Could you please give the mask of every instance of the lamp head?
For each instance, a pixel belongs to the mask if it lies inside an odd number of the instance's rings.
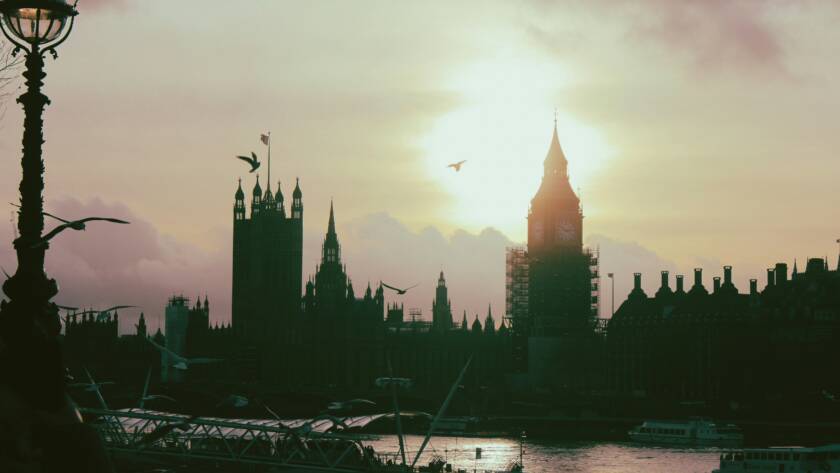
[[[63,41],[69,33],[74,18],[78,13],[74,5],[68,4],[66,0],[0,0],[0,27],[7,38],[20,48],[28,50],[53,48]]]

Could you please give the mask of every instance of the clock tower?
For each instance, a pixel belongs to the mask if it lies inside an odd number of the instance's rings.
[[[579,199],[571,187],[567,169],[568,163],[559,142],[556,124],[549,149],[544,162],[544,174],[539,188],[531,203],[528,219],[529,291],[529,316],[532,336],[545,337],[565,335],[587,326],[592,317],[591,302],[590,255],[583,249],[582,230],[583,217]]]

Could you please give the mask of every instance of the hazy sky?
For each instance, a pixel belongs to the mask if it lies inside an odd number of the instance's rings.
[[[660,268],[688,273],[694,265],[706,268],[708,285],[724,263],[733,265],[740,288],[774,262],[829,254],[833,265],[837,256],[840,113],[839,9],[821,1],[658,0],[415,2],[378,1],[288,2],[275,0],[230,2],[187,0],[80,0],[77,25],[56,61],[48,60],[45,92],[54,100],[46,113],[47,206],[70,217],[101,210],[131,217],[138,223],[127,230],[91,226],[85,234],[57,238],[48,256],[49,271],[62,283],[61,303],[87,305],[134,302],[156,317],[170,292],[209,293],[215,320],[229,317],[231,209],[237,178],[243,176],[249,191],[254,181],[233,155],[263,150],[258,134],[273,131],[273,180],[281,179],[287,197],[299,175],[304,195],[306,240],[304,274],[313,273],[332,197],[335,201],[339,230],[348,270],[359,293],[368,280],[421,285],[404,302],[429,312],[437,271],[446,270],[455,311],[485,314],[488,302],[499,315],[504,304],[504,246],[524,241],[526,210],[539,182],[556,106],[560,139],[569,160],[573,184],[582,194],[587,242],[602,247],[602,273],[617,272],[617,302],[627,294],[633,271],[644,271],[646,288],[655,289]],[[22,115],[12,102],[0,128],[0,203],[16,200]],[[11,226],[5,223],[0,240],[0,265],[12,270]],[[468,162],[457,175],[444,165],[464,159]]]

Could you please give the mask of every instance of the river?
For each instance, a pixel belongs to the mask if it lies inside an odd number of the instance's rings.
[[[524,464],[526,473],[554,473],[561,472],[602,473],[709,473],[718,466],[720,450],[713,448],[650,447],[628,442],[555,442],[529,439],[524,442]],[[468,471],[502,470],[519,457],[520,441],[514,438],[470,438],[436,437],[431,440],[418,464],[425,464],[436,454],[453,464],[453,470],[464,469]],[[368,443],[379,453],[398,454],[399,450],[397,436],[382,436]],[[416,452],[422,441],[422,436],[406,436],[408,452]],[[477,447],[482,449],[480,460],[475,458]]]

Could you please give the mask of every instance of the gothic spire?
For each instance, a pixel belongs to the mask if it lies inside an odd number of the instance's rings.
[[[244,200],[245,196],[241,185],[242,181],[239,177],[238,184],[238,188],[235,194],[235,200]]]
[[[333,234],[333,236],[336,232],[335,231],[334,209],[332,198],[331,200],[330,207],[330,211],[328,225],[328,230],[327,235]]]
[[[553,131],[552,139],[544,164],[545,177],[558,175],[561,177],[567,177],[567,168],[568,162],[560,145],[558,136],[556,118],[555,119],[555,125]]]

